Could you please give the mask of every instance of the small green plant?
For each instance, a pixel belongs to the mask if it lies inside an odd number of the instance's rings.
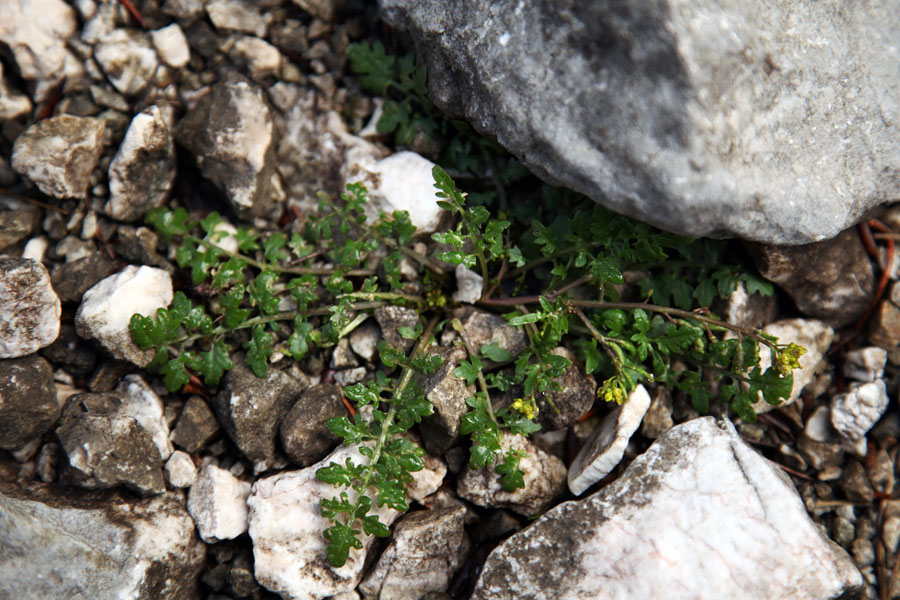
[[[333,523],[327,530],[328,558],[336,566],[343,565],[363,534],[386,535],[390,532],[373,511],[375,505],[407,510],[406,486],[422,464],[423,452],[406,435],[433,408],[413,381],[415,373],[431,374],[441,362],[429,349],[441,328],[463,329],[450,313],[453,282],[448,266],[461,265],[483,275],[480,308],[504,314],[510,326],[524,329],[528,347],[516,357],[494,343],[474,349],[459,335],[468,355],[452,374],[477,386],[459,431],[471,438],[470,467],[493,466],[509,492],[525,485],[519,462],[523,454],[502,447],[502,431],[528,436],[541,428],[535,420],[540,411],[555,411],[551,396],[570,360],[552,352],[562,344],[575,349],[583,370],[603,379],[598,394],[604,401],[622,403],[639,382],[652,382],[688,394],[699,412],[708,410],[712,382],[741,419],[756,420],[752,406],[760,396],[773,405],[788,397],[803,348],[719,320],[707,309],[716,297],[727,298],[741,281],[754,293],[773,293],[770,284],[733,266],[723,265],[723,243],[687,240],[609,212],[591,202],[560,200],[557,214],[493,216],[486,206],[472,205],[444,170],[436,166],[433,173],[440,205],[455,216],[455,226],[434,236],[430,256],[414,251],[415,232],[406,213],[396,212],[367,223],[364,210],[366,189],[352,184],[338,202],[323,200],[316,215],[310,216],[291,232],[258,232],[239,227],[231,240],[216,212],[195,220],[183,209],[150,211],[147,219],[164,241],[177,244],[176,261],[189,274],[191,285],[176,293],[171,305],[151,316],[133,315],[130,327],[136,345],[155,352],[153,363],[171,392],[184,387],[194,374],[213,387],[234,364],[230,354],[240,346],[253,373],[264,378],[272,362],[284,356],[300,361],[316,350],[332,347],[380,307],[401,304],[420,313],[418,326],[400,329],[400,335],[419,343],[410,355],[382,341],[378,347],[381,367],[368,381],[343,389],[347,398],[372,412],[330,420],[327,427],[349,445],[358,445],[363,462],[333,463],[317,471],[321,480],[346,489],[322,504],[322,514]],[[620,297],[625,271],[642,272],[635,290],[644,301],[623,301]],[[495,409],[491,394],[516,388],[522,395],[504,409]],[[400,266],[404,259],[414,265],[417,277],[405,281]],[[760,368],[760,347],[771,353],[772,367]],[[512,361],[512,370],[485,367]]]

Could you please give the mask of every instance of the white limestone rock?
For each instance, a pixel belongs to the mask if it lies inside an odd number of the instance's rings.
[[[822,600],[839,597],[853,597],[864,586],[861,574],[846,553],[823,535],[807,513],[804,503],[787,477],[741,439],[731,423],[704,416],[670,429],[632,463],[619,479],[586,499],[563,503],[540,517],[534,524],[507,539],[490,554],[472,596],[473,600],[510,600],[522,598],[545,600],[664,598],[671,600],[757,600],[761,598],[790,598],[794,600]]]
[[[366,460],[355,447],[341,446],[317,464],[298,471],[287,471],[255,481],[249,500],[249,532],[253,543],[255,576],[259,583],[287,600],[316,600],[355,589],[362,576],[367,553],[374,540],[374,536],[364,536],[362,550],[351,549],[348,560],[343,567],[335,568],[330,565],[325,553],[327,544],[321,533],[331,525],[319,512],[321,500],[333,498],[340,493],[336,488],[317,480],[316,471],[332,462],[343,464],[349,458],[358,464]],[[374,506],[369,514],[376,514],[383,523],[390,525],[401,514],[386,506],[380,507]],[[347,490],[349,501],[354,502],[357,496],[353,490]]]
[[[166,479],[172,487],[179,488],[187,488],[191,486],[195,480],[197,475],[197,470],[195,465],[189,454],[183,451],[179,450],[173,452],[166,463],[165,470]]]
[[[164,63],[174,68],[180,68],[186,65],[190,60],[190,51],[188,43],[183,32],[177,23],[173,24],[151,32],[151,39],[157,53]]]
[[[60,300],[52,288],[49,273],[41,263],[30,259],[7,256],[0,256],[0,359],[25,356],[53,343],[58,336],[60,324],[61,306]]]
[[[123,396],[123,402],[118,411],[120,415],[126,415],[135,419],[147,433],[158,450],[162,461],[166,461],[173,452],[173,447],[169,437],[169,427],[164,414],[164,405],[162,401],[149,385],[138,375],[131,374],[124,377],[115,390]]]
[[[27,114],[32,110],[32,103],[28,96],[20,92],[10,85],[3,76],[3,67],[0,63],[0,120],[14,119]]]
[[[381,338],[381,333],[377,324],[373,319],[369,319],[350,333],[349,340],[350,346],[354,353],[367,361],[372,361],[376,355],[377,343]]]
[[[62,115],[38,121],[30,126],[15,139],[12,155],[12,167],[17,173],[30,179],[43,193],[56,198],[85,198],[90,184],[90,176],[103,151],[104,145],[105,121],[96,118]]]
[[[157,105],[152,105],[134,117],[118,150],[109,167],[109,199],[103,211],[114,219],[126,221],[137,221],[142,219],[148,210],[161,206],[165,203],[176,176],[176,159],[173,139],[166,114]]]
[[[497,473],[494,465],[475,470],[467,464],[457,483],[457,492],[458,496],[479,506],[490,508],[508,508],[527,517],[534,516],[546,510],[565,490],[566,468],[560,459],[541,450],[523,436],[502,431],[501,447],[504,451],[513,450],[524,452],[525,456],[519,460],[519,468],[523,471],[525,487],[508,492],[503,489],[501,482],[502,476]]]
[[[282,63],[282,55],[276,47],[262,39],[251,36],[241,36],[235,41],[230,54],[237,62],[246,64],[249,75],[256,80],[277,75],[280,71]]]
[[[133,314],[140,314],[155,318],[157,309],[167,307],[173,299],[172,277],[165,271],[154,267],[129,265],[121,271],[102,280],[85,293],[75,318],[76,329],[79,335],[87,339],[95,339],[116,358],[129,361],[143,368],[151,362],[155,354],[153,350],[142,351],[133,341],[128,326]]]
[[[871,429],[885,411],[889,402],[885,382],[880,379],[870,383],[854,383],[850,385],[849,390],[845,393],[835,395],[831,402],[831,422],[837,432],[849,440],[859,440],[865,437],[866,433]]]
[[[610,473],[621,461],[631,436],[637,431],[651,403],[651,399],[644,386],[639,384],[629,395],[625,403],[608,414],[600,425],[582,447],[569,469],[567,479],[569,489],[575,496],[579,496],[592,485]]]
[[[248,514],[247,501],[251,487],[249,483],[240,481],[228,471],[208,463],[203,467],[191,486],[188,497],[187,508],[196,525],[202,539],[208,543],[212,543],[237,537],[246,531],[248,526]]]
[[[457,290],[452,297],[455,302],[474,304],[480,300],[483,290],[483,277],[471,270],[466,268],[461,264],[457,264],[455,271],[455,275],[457,284]]]
[[[243,0],[208,0],[205,6],[207,13],[215,28],[248,33],[264,38],[266,31],[266,23],[255,2]]]
[[[370,219],[376,219],[380,210],[389,214],[395,211],[408,211],[411,223],[422,233],[430,233],[439,229],[445,211],[438,206],[432,171],[435,164],[414,152],[405,151],[394,154],[370,164],[361,163],[358,175],[350,178],[347,183],[362,182],[369,191],[369,201],[365,208]]]
[[[171,493],[137,501],[122,496],[94,493],[73,495],[71,490],[61,490],[51,485],[30,484],[27,492],[17,486],[4,484],[0,486],[0,537],[3,541],[3,550],[0,554],[0,597],[53,600],[96,599],[195,598],[201,571],[205,564],[206,547],[194,534],[194,527],[178,494]]]
[[[825,355],[834,337],[834,330],[822,321],[810,319],[790,319],[774,322],[762,328],[764,332],[777,338],[779,344],[797,343],[808,351],[799,359],[801,368],[793,372],[794,381],[790,397],[782,402],[779,406],[786,406],[794,402],[800,395],[803,388],[813,380],[816,368]],[[771,365],[771,356],[768,347],[760,345],[760,367],[764,370]],[[776,408],[761,398],[753,407],[757,414],[765,413]]]
[[[847,352],[844,358],[843,372],[846,377],[862,382],[873,382],[882,378],[888,355],[887,351],[883,348],[875,346],[872,346]]]
[[[823,443],[828,442],[832,434],[831,423],[831,412],[829,406],[823,405],[816,408],[806,421],[804,428],[804,434],[813,441]]]
[[[22,77],[35,87],[34,97],[37,102],[43,101],[54,87],[62,80],[65,74],[66,43],[76,30],[78,25],[75,12],[67,3],[60,0],[4,0],[0,5],[0,42],[9,47]]]
[[[101,38],[94,48],[94,58],[116,90],[127,96],[134,96],[142,92],[153,79],[159,64],[159,59],[148,35],[140,31],[124,29],[115,29]]]

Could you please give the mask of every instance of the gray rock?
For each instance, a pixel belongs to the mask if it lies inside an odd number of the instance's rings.
[[[553,379],[561,386],[559,390],[540,394],[537,399],[539,412],[536,420],[540,423],[545,431],[553,431],[565,428],[573,424],[589,410],[595,401],[597,388],[594,378],[583,373],[579,367],[574,355],[562,346],[552,349],[552,354],[564,357],[570,360],[572,364],[566,367],[562,375]]]
[[[848,8],[835,0],[798,7],[793,1],[760,5],[729,1],[628,5],[550,1],[521,3],[517,0],[466,2],[380,0],[385,22],[409,33],[428,66],[430,98],[442,109],[467,117],[478,131],[488,132],[542,178],[584,193],[612,209],[672,231],[693,235],[735,236],[778,244],[808,243],[836,235],[872,208],[897,196],[900,143],[898,134],[900,65],[892,51],[900,31],[900,10],[889,0]]]
[[[59,333],[61,309],[60,301],[52,287],[49,274],[44,266],[36,261],[8,256],[0,256],[0,358],[13,358],[28,355],[53,343]]]
[[[75,326],[79,335],[87,339],[95,339],[115,358],[129,361],[138,366],[145,367],[151,362],[155,354],[154,350],[141,350],[132,339],[129,326],[132,315],[154,316],[159,308],[168,307],[173,297],[172,280],[167,272],[153,267],[129,265],[121,271],[104,279],[85,292],[75,317]]]
[[[219,430],[219,426],[212,412],[204,400],[197,396],[191,396],[182,410],[181,415],[171,437],[173,443],[191,453],[196,452],[208,443]]]
[[[274,127],[271,112],[261,89],[249,82],[241,80],[218,82],[177,125],[175,131],[176,140],[193,154],[204,176],[225,192],[234,209],[243,215],[266,216],[274,202],[284,198],[275,168],[275,154]]]
[[[461,563],[460,551],[465,543],[464,520],[466,509],[460,507],[415,512],[403,517],[396,524],[391,541],[359,588],[367,599],[390,598],[394,600],[418,600],[427,592],[447,592],[452,576]]]
[[[374,316],[381,330],[383,339],[393,347],[407,351],[413,347],[414,340],[402,337],[398,330],[404,327],[415,328],[419,320],[419,316],[415,309],[392,305],[375,309]]]
[[[517,450],[526,454],[518,463],[524,474],[525,487],[509,493],[503,489],[500,481],[502,476],[497,473],[494,466],[489,466],[476,470],[467,465],[457,482],[457,494],[462,498],[482,507],[495,508],[508,508],[524,516],[536,516],[551,506],[553,501],[565,492],[566,468],[560,459],[544,452],[522,436],[503,432],[500,446],[505,450]]]
[[[844,357],[843,372],[845,377],[862,382],[872,382],[882,378],[887,359],[887,351],[882,348],[875,346],[871,346],[847,352]]]
[[[36,473],[42,482],[47,483],[52,483],[56,481],[59,458],[59,445],[51,442],[43,445],[38,454],[35,461],[35,467]]]
[[[57,433],[62,448],[68,458],[66,474],[71,482],[86,489],[107,488],[124,485],[143,495],[159,494],[165,491],[161,456],[152,436],[137,419],[122,409],[125,402],[120,394],[111,392],[94,394],[88,393],[75,395],[69,398],[65,406]]]
[[[848,439],[857,440],[864,437],[885,411],[889,403],[885,382],[881,379],[870,383],[852,383],[846,393],[834,395],[831,402],[831,422],[837,432]]]
[[[480,352],[483,345],[495,344],[508,352],[513,359],[521,353],[526,347],[526,335],[522,328],[510,326],[505,318],[491,313],[470,307],[463,307],[453,311],[450,316],[459,320],[462,326],[462,337],[476,352]],[[498,365],[494,361],[482,360],[488,368]]]
[[[122,378],[115,390],[124,398],[117,414],[129,416],[135,419],[151,438],[159,453],[160,460],[166,461],[174,451],[169,438],[169,430],[168,423],[165,418],[165,408],[163,402],[151,387],[138,375],[131,374]]]
[[[434,353],[442,357],[443,362],[434,374],[421,378],[419,383],[428,401],[433,405],[433,413],[424,417],[420,425],[422,431],[424,447],[430,452],[441,455],[450,448],[459,436],[459,428],[462,416],[469,411],[465,398],[475,395],[475,385],[467,385],[464,379],[457,378],[452,373],[467,356],[465,348],[457,347],[437,349]]]
[[[718,301],[714,302],[713,310],[729,323],[748,328],[759,328],[775,319],[776,313],[776,301],[774,296],[765,296],[758,294],[748,294],[744,282],[739,282],[734,291],[724,303],[721,309],[717,306]]]
[[[151,32],[151,39],[156,50],[163,62],[174,68],[180,68],[185,66],[190,60],[190,50],[186,39],[183,32],[176,22],[166,27]]]
[[[94,58],[110,82],[118,91],[126,96],[135,96],[145,90],[153,79],[159,64],[159,59],[147,34],[141,31],[124,29],[115,29],[102,37],[94,47]]]
[[[250,77],[257,81],[270,77],[277,76],[282,66],[282,56],[278,48],[262,39],[251,36],[238,36],[231,49],[230,55],[236,64],[243,66]]]
[[[85,292],[96,284],[116,271],[117,262],[109,257],[104,253],[98,252],[93,252],[88,255],[70,262],[61,263],[54,266],[51,276],[51,282],[60,299],[64,302],[80,302]]]
[[[37,354],[18,358],[0,360],[0,449],[11,450],[34,438],[42,435],[51,429],[59,419],[60,411],[51,365]]]
[[[90,117],[79,117],[68,115],[61,115],[39,121],[31,125],[16,138],[12,154],[12,166],[15,171],[31,180],[46,195],[57,198],[85,198],[90,184],[90,176],[103,151],[105,124],[103,120]]]
[[[869,321],[868,330],[868,338],[869,342],[886,350],[888,354],[888,361],[892,364],[900,364],[900,309],[892,301],[883,300],[876,308]],[[900,290],[900,286],[895,285],[894,289]]]
[[[2,251],[30,235],[35,225],[34,213],[26,211],[14,210],[4,210],[5,207],[0,206],[0,240],[0,251]]]
[[[182,499],[174,493],[143,500],[128,499],[116,494],[93,492],[85,493],[36,483],[23,490],[8,483],[0,483],[0,534],[5,550],[0,555],[0,596],[11,598],[42,598],[46,600],[68,600],[78,598],[130,598],[136,600],[150,600],[158,598],[193,598],[197,592],[199,576],[205,562],[205,546],[194,533],[194,525],[184,508]]]
[[[342,441],[330,432],[326,426],[327,420],[346,415],[347,411],[342,401],[343,395],[341,389],[335,384],[318,384],[303,391],[281,422],[280,429],[280,440],[285,453],[292,462],[304,467],[319,461]]]
[[[222,391],[213,398],[213,409],[223,429],[246,457],[255,463],[259,472],[272,466],[276,458],[276,439],[280,422],[305,387],[303,383],[281,371],[270,368],[265,378],[259,378],[238,358],[233,369],[226,374]]]
[[[853,460],[849,460],[845,466],[840,479],[838,483],[846,498],[852,502],[871,503],[874,498],[874,491],[864,467],[859,461]]]
[[[801,312],[810,317],[823,320],[835,327],[851,324],[859,318],[868,308],[875,286],[872,266],[855,229],[848,229],[835,238],[821,242],[792,247],[780,246],[748,245],[760,272],[764,277],[784,288],[794,301]]]
[[[360,364],[350,347],[348,338],[341,338],[333,349],[330,364],[330,368],[339,370],[356,367]]]
[[[151,230],[145,227],[136,228],[123,225],[116,228],[116,252],[130,262],[134,264],[142,264],[154,266],[158,266],[167,270],[173,268],[157,253],[158,235]]]
[[[64,77],[67,58],[66,43],[75,32],[78,25],[74,9],[61,0],[11,0],[0,3],[0,41],[10,49],[22,77],[34,86],[35,101],[41,102]]]
[[[347,0],[293,0],[294,3],[308,13],[317,17],[327,22],[335,21],[347,4]]]
[[[559,505],[494,549],[488,558],[472,596],[474,600],[526,598],[567,600],[578,598],[687,598],[714,599],[801,598],[823,600],[860,592],[862,576],[844,551],[825,537],[808,516],[804,504],[788,478],[741,440],[729,422],[704,416],[668,430],[614,482],[588,498]]]
[[[125,221],[140,221],[149,209],[162,206],[167,198],[175,178],[175,149],[168,122],[162,110],[157,105],[151,105],[133,118],[124,138],[109,168],[109,186],[110,198],[103,211],[112,218]]]
[[[651,403],[651,399],[644,386],[639,384],[629,395],[625,403],[605,416],[600,425],[582,447],[569,468],[567,479],[570,491],[576,496],[580,495],[591,486],[605,477],[621,462],[630,439],[640,426],[641,422]]]
[[[651,400],[651,403],[641,423],[641,434],[651,439],[656,439],[673,426],[674,422],[672,417],[673,407],[673,401],[671,393],[667,388],[660,386],[654,390]]]

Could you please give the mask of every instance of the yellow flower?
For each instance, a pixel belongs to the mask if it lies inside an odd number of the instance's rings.
[[[776,367],[778,371],[784,375],[790,374],[792,370],[802,368],[798,359],[808,351],[806,349],[794,343],[790,343],[787,347],[781,349],[776,358]]]
[[[532,397],[527,402],[521,398],[518,398],[512,403],[511,408],[526,417],[527,419],[532,420],[537,416],[538,409]]]

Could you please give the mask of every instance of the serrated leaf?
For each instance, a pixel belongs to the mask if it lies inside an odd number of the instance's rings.
[[[264,325],[260,324],[253,327],[251,339],[242,345],[246,350],[246,361],[256,376],[260,378],[264,378],[268,371],[268,360],[273,352],[272,346],[276,337],[273,334],[266,331]]]
[[[183,388],[190,380],[190,374],[185,367],[190,355],[184,353],[179,356],[170,360],[160,369],[160,373],[164,376],[164,385],[169,392],[174,392]]]
[[[343,567],[349,556],[349,552],[351,548],[362,549],[362,544],[357,537],[360,531],[342,523],[338,523],[324,531],[323,536],[329,543],[326,549],[326,555],[331,565],[338,568]]]
[[[208,351],[198,353],[190,360],[190,367],[202,377],[207,385],[216,386],[220,381],[225,371],[233,369],[233,364],[228,355],[230,347],[221,340],[215,340]]]
[[[262,313],[268,315],[272,315],[278,313],[279,299],[274,292],[274,284],[278,278],[278,274],[273,271],[265,270],[260,273],[249,287],[248,290],[251,297]]]

